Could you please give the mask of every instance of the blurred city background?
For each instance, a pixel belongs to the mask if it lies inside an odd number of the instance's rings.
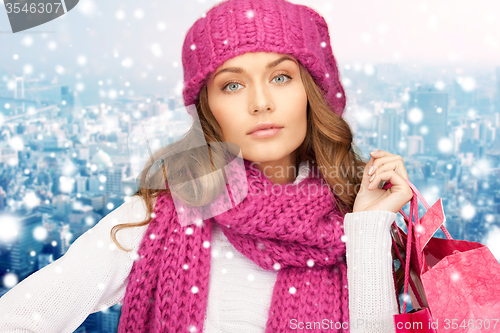
[[[197,0],[138,3],[134,1],[107,3],[84,0],[74,10],[50,23],[12,35],[5,11],[0,7],[0,207],[0,296],[31,274],[63,256],[75,239],[94,226],[103,217],[129,199],[136,189],[129,161],[127,138],[131,130],[140,122],[181,107],[182,71],[181,48],[184,35],[191,24],[217,2]],[[435,1],[431,2],[359,1],[347,2],[310,0],[293,2],[311,6],[323,15],[329,24],[333,50],[338,62],[348,102],[344,115],[355,133],[355,142],[368,160],[370,150],[379,149],[403,156],[410,178],[431,205],[440,198],[443,202],[447,228],[454,238],[480,242],[488,246],[496,258],[500,260],[500,59],[500,4],[492,1]],[[121,309],[118,305],[89,316],[75,332],[116,332]]]

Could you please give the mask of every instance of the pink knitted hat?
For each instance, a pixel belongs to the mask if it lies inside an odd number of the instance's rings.
[[[326,98],[332,105],[335,113],[341,116],[346,104],[344,89],[341,84],[336,62],[331,47],[327,23],[317,12],[306,6],[293,4],[284,0],[225,0],[212,8],[189,29],[184,41],[182,52],[184,79],[183,95],[185,107],[196,103],[202,86],[207,83],[208,76],[227,60],[247,52],[273,52],[292,55],[308,70]]]

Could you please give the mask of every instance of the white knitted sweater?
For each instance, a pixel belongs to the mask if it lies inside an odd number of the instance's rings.
[[[61,258],[26,278],[0,298],[0,333],[18,333],[37,332],[72,333],[92,313],[102,310],[122,301],[125,294],[128,277],[147,227],[126,228],[117,233],[117,240],[125,247],[134,251],[125,252],[117,248],[110,237],[110,229],[117,224],[144,221],[146,214],[146,208],[141,198],[135,196],[105,217],[75,241]],[[345,214],[344,225],[346,239],[349,299],[350,331],[367,333],[394,332],[393,315],[398,313],[392,269],[390,226],[397,216],[393,211],[364,211]],[[218,227],[214,224],[211,248],[211,264],[208,301],[203,333],[264,332],[274,284],[277,276],[277,271],[266,271],[236,250]],[[302,163],[295,183],[302,181],[308,171]],[[291,322],[289,327],[306,328],[307,322]]]

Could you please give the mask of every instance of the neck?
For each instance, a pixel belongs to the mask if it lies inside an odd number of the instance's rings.
[[[294,182],[298,174],[299,163],[296,161],[295,157],[290,155],[280,160],[261,162],[251,162],[274,184],[285,184]]]

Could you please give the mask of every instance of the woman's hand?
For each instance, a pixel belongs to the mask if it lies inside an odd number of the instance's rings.
[[[370,153],[371,157],[365,167],[360,190],[359,190],[353,206],[353,212],[376,210],[382,210],[391,211],[397,213],[413,196],[413,192],[405,180],[409,180],[408,175],[401,156],[378,150]],[[377,187],[381,181],[389,181],[393,186],[385,190]]]

